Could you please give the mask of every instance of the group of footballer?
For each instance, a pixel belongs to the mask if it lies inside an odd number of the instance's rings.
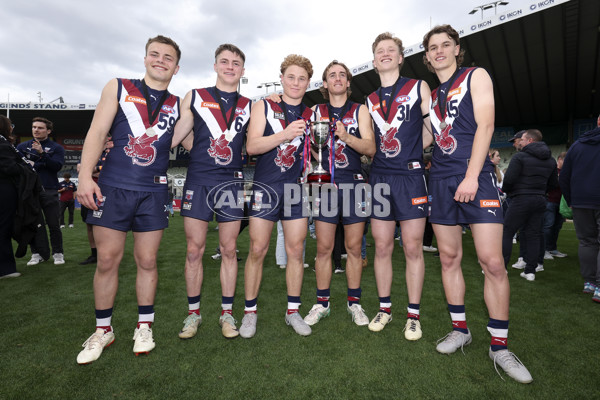
[[[170,149],[181,143],[191,155],[181,207],[187,244],[185,267],[188,313],[178,337],[185,339],[195,336],[201,322],[200,305],[204,257],[208,224],[217,215],[221,264],[222,311],[219,321],[224,337],[254,337],[257,327],[257,305],[263,266],[275,222],[282,222],[288,259],[286,275],[288,305],[284,320],[298,335],[311,335],[311,327],[330,314],[331,256],[337,223],[344,224],[347,256],[348,313],[355,324],[377,332],[391,322],[392,257],[396,222],[401,226],[406,268],[408,303],[404,332],[407,340],[421,339],[420,306],[425,270],[422,239],[427,216],[434,227],[442,266],[442,278],[453,330],[436,344],[440,353],[450,354],[472,342],[465,314],[465,285],[461,269],[463,225],[471,226],[478,259],[485,274],[484,297],[489,314],[490,358],[515,380],[526,384],[533,380],[527,369],[507,347],[510,287],[502,255],[502,214],[492,165],[487,155],[494,128],[494,97],[491,77],[484,69],[460,67],[463,55],[457,31],[447,24],[429,30],[423,40],[425,63],[442,84],[432,91],[425,81],[400,76],[404,58],[402,41],[388,32],[378,35],[372,46],[373,64],[382,84],[362,105],[350,100],[351,73],[345,64],[334,60],[323,70],[321,91],[327,103],[308,108],[302,102],[314,70],[308,58],[291,53],[280,66],[283,95],[253,102],[238,93],[239,82],[244,73],[245,54],[233,44],[222,44],[215,53],[216,86],[189,91],[182,101],[167,90],[172,77],[178,72],[181,52],[174,40],[159,35],[146,43],[144,79],[112,79],[103,90],[83,147],[78,194],[80,203],[91,210],[85,221],[93,226],[97,249],[97,268],[93,279],[96,327],[76,359],[79,364],[93,363],[115,339],[111,319],[127,232],[132,230],[137,271],[136,288],[139,316],[133,337],[135,354],[148,353],[156,346],[152,334],[157,277],[157,252],[168,218],[167,169]],[[305,183],[310,167],[310,122],[328,121],[333,135],[323,149],[322,165],[331,172],[334,191],[320,191],[314,216],[317,236],[316,275],[316,303],[303,319],[299,313],[303,273],[303,246],[308,224],[303,201],[285,202],[286,185]],[[232,311],[238,270],[236,243],[245,209],[216,202],[215,187],[243,188],[242,157],[244,144],[248,156],[257,156],[253,193],[248,208],[250,247],[244,270],[245,307],[239,330]],[[365,223],[370,217],[375,245],[374,267],[380,308],[370,321],[360,304],[362,265],[360,250]],[[360,159],[363,154],[373,159],[368,184],[386,187],[383,198],[371,197],[372,207],[386,207],[388,213],[370,216],[364,207],[342,207],[369,197]],[[91,177],[109,134],[114,145],[105,161],[97,184]],[[424,178],[423,150],[434,143],[433,158],[428,187]],[[334,190],[342,184],[355,190]],[[326,204],[335,214],[321,212]]]

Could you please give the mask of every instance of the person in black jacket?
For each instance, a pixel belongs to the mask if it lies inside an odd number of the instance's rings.
[[[503,243],[502,243],[505,266],[509,264],[512,248],[512,237],[520,227],[527,238],[527,248],[525,256],[525,271],[519,275],[529,281],[534,281],[542,232],[543,217],[546,205],[546,192],[558,186],[557,166],[549,148],[542,140],[542,133],[536,129],[529,129],[523,135],[520,142],[521,151],[512,157],[504,177],[503,190],[511,200],[504,222]]]
[[[0,279],[21,276],[16,270],[16,264],[12,246],[11,237],[14,217],[17,209],[18,195],[16,182],[18,182],[20,170],[18,166],[19,156],[11,143],[11,139],[13,127],[10,120],[6,117],[0,114],[0,193],[3,193],[0,197]]]
[[[50,257],[50,250],[44,221],[48,226],[50,234],[50,241],[55,265],[64,264],[63,245],[62,234],[59,226],[59,211],[60,207],[58,195],[59,184],[57,174],[64,164],[64,148],[54,141],[50,140],[49,136],[53,129],[53,123],[44,117],[35,117],[32,121],[32,133],[33,139],[22,143],[17,146],[18,150],[34,168],[40,178],[44,188],[40,196],[40,202],[43,212],[43,218],[39,217],[41,225],[31,245],[32,258],[26,265],[35,265],[46,260]]]
[[[597,121],[598,127],[582,135],[570,148],[565,157],[559,180],[562,193],[568,205],[572,207],[576,234],[579,241],[579,247],[578,251],[581,274],[584,280],[584,293],[593,293],[592,301],[600,303],[600,181],[597,173],[600,168],[600,115]]]

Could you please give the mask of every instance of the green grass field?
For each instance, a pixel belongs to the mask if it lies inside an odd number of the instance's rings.
[[[159,283],[155,307],[156,321],[153,327],[156,349],[146,356],[134,357],[132,337],[138,314],[134,291],[136,270],[131,251],[131,236],[120,270],[120,286],[112,319],[117,341],[96,362],[85,366],[76,365],[76,357],[84,340],[93,332],[95,324],[92,285],[94,266],[77,265],[90,254],[84,225],[78,220],[74,229],[63,229],[66,265],[54,266],[50,261],[29,268],[25,265],[31,255],[17,262],[22,278],[0,280],[0,399],[219,399],[294,399],[461,398],[465,399],[502,398],[564,399],[569,398],[598,398],[598,378],[600,374],[600,306],[583,293],[577,258],[577,244],[572,223],[565,224],[559,240],[559,249],[570,256],[545,262],[546,271],[538,274],[534,283],[518,277],[519,271],[509,268],[511,287],[511,319],[509,345],[530,370],[535,381],[529,385],[520,384],[505,376],[505,382],[498,376],[488,355],[487,314],[483,300],[483,276],[478,266],[470,234],[464,235],[463,269],[467,285],[467,317],[474,343],[449,357],[435,351],[436,341],[452,329],[441,284],[439,259],[425,253],[426,277],[421,309],[424,337],[416,342],[405,341],[403,331],[407,303],[402,250],[394,252],[395,275],[392,294],[394,321],[378,334],[353,324],[346,312],[346,276],[332,276],[332,315],[315,325],[310,337],[300,337],[283,322],[286,305],[285,272],[275,265],[274,238],[266,260],[260,296],[258,330],[255,338],[227,340],[221,334],[218,319],[220,308],[219,262],[210,258],[219,238],[213,223],[209,229],[201,307],[203,322],[196,337],[185,342],[176,336],[188,311],[184,278],[185,239],[181,217],[176,216],[166,230],[159,254]],[[315,301],[314,240],[307,238],[306,259],[312,267],[305,270],[301,314],[305,315]],[[364,273],[362,305],[371,319],[377,311],[378,305],[372,261]],[[243,315],[243,260],[240,265],[234,316],[240,321]],[[245,259],[248,249],[247,229],[239,239],[240,257]],[[374,247],[368,247],[370,261]]]

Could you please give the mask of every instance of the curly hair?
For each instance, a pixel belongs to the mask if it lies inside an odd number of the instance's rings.
[[[309,80],[313,74],[313,68],[311,63],[309,59],[303,56],[295,54],[290,54],[284,59],[280,67],[280,71],[283,76],[288,67],[294,65],[303,68],[307,72]]]

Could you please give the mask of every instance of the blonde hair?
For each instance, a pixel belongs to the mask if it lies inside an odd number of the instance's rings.
[[[283,76],[286,70],[291,66],[295,65],[304,69],[307,72],[309,80],[313,74],[313,68],[311,63],[309,59],[303,56],[295,54],[290,54],[284,59],[280,67],[280,71]]]
[[[403,45],[402,40],[396,37],[390,32],[385,32],[378,35],[372,45],[372,51],[374,56],[377,45],[382,41],[387,40],[392,40],[398,46],[400,54],[402,57],[402,61],[399,65],[399,69],[400,71],[404,63],[404,49]]]

